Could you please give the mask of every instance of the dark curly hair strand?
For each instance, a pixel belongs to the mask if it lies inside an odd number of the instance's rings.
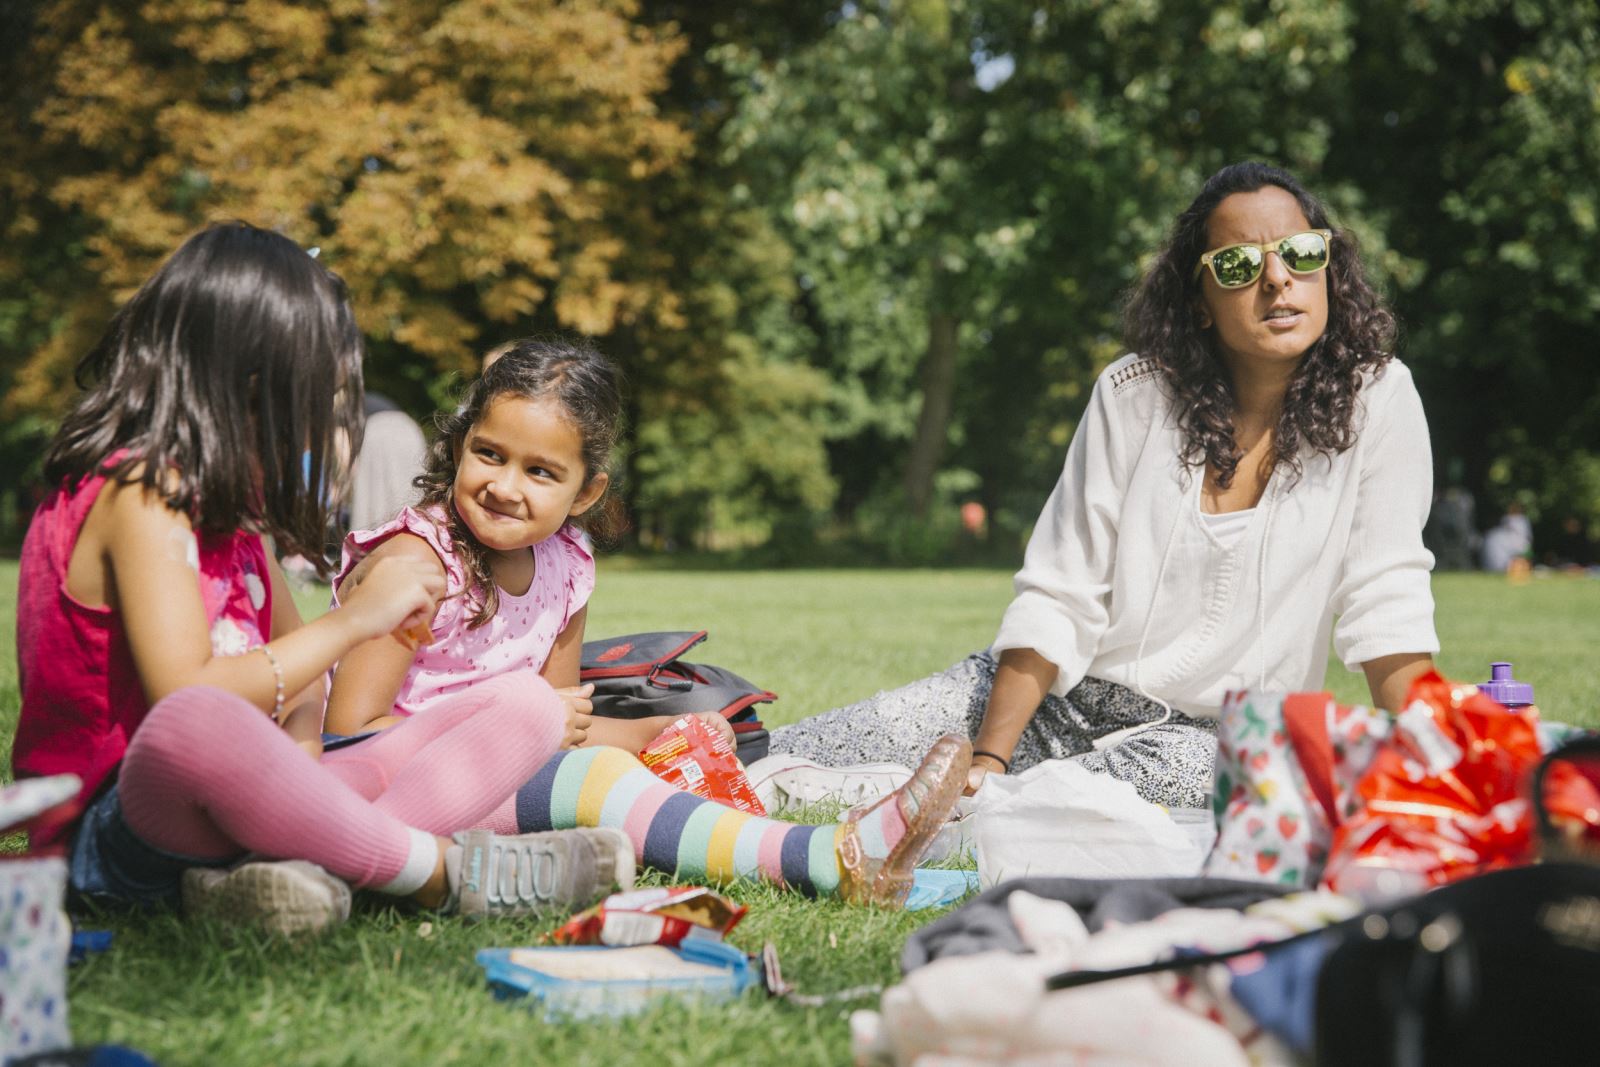
[[[1285,170],[1255,161],[1227,166],[1209,178],[1198,196],[1179,217],[1151,269],[1130,295],[1124,314],[1124,340],[1129,350],[1157,360],[1171,390],[1184,441],[1180,456],[1189,467],[1210,466],[1222,488],[1230,486],[1242,453],[1234,434],[1235,397],[1232,382],[1212,334],[1198,325],[1195,309],[1200,301],[1202,280],[1194,270],[1207,246],[1207,225],[1213,210],[1228,196],[1276,186],[1293,195],[1312,228],[1334,230],[1327,276],[1329,314],[1326,332],[1305,353],[1283,399],[1271,461],[1299,475],[1302,446],[1326,456],[1349,449],[1355,441],[1354,413],[1364,371],[1378,372],[1392,358],[1397,329],[1394,318],[1365,277],[1354,235],[1331,225],[1325,206]]]

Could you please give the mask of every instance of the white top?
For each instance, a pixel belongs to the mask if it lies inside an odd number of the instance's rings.
[[[1202,513],[1202,520],[1217,543],[1225,549],[1231,549],[1244,537],[1256,509],[1250,508],[1236,511],[1220,513]]]
[[[1062,696],[1088,674],[1130,686],[1192,715],[1216,717],[1226,691],[1247,687],[1281,691],[1322,689],[1331,631],[1336,653],[1350,669],[1387,654],[1437,652],[1429,577],[1433,560],[1420,539],[1433,493],[1431,452],[1424,414],[1408,368],[1392,360],[1379,376],[1366,375],[1356,405],[1357,443],[1336,456],[1303,455],[1298,483],[1284,467],[1276,469],[1236,544],[1221,544],[1200,512],[1200,473],[1179,463],[1180,437],[1157,364],[1129,354],[1103,372],[1067,453],[1063,474],[1040,515],[992,651],[1030,647],[1060,668],[1052,692]]]

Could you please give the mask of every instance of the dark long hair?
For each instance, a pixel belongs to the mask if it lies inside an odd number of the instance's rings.
[[[322,562],[330,518],[346,479],[339,438],[346,435],[348,456],[359,450],[362,425],[361,338],[342,282],[286,237],[239,221],[211,225],[186,241],[117,313],[75,372],[83,393],[66,416],[45,457],[44,474],[55,485],[94,473],[118,449],[129,453],[106,471],[122,484],[142,484],[189,517],[198,532],[221,534],[244,528],[271,535],[279,550]]]
[[[1124,340],[1129,350],[1159,362],[1172,393],[1183,440],[1181,458],[1188,467],[1212,466],[1222,487],[1230,486],[1241,454],[1234,437],[1234,386],[1211,332],[1200,328],[1197,317],[1203,279],[1194,272],[1206,247],[1208,217],[1224,198],[1274,185],[1293,195],[1312,228],[1334,230],[1327,280],[1329,316],[1325,332],[1304,354],[1287,390],[1276,429],[1272,464],[1283,464],[1299,475],[1302,446],[1327,456],[1348,449],[1355,442],[1354,412],[1364,370],[1380,370],[1393,356],[1396,322],[1366,279],[1353,233],[1333,227],[1324,205],[1286,171],[1255,161],[1227,166],[1210,177],[1195,200],[1179,217],[1150,270],[1132,293],[1124,314]]]
[[[621,426],[621,383],[619,371],[587,340],[570,337],[526,338],[498,348],[493,363],[468,387],[457,410],[436,417],[438,433],[430,447],[424,472],[415,479],[423,506],[436,506],[444,512],[454,547],[467,575],[467,592],[479,607],[468,626],[478,627],[490,620],[498,610],[498,591],[491,574],[488,553],[455,511],[453,489],[459,456],[467,436],[494,400],[503,396],[556,400],[580,435],[585,484],[608,469]],[[619,500],[608,491],[605,495],[574,522],[602,542],[616,538],[626,526]]]

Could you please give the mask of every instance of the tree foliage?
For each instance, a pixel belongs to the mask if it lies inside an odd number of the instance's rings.
[[[1591,369],[1600,299],[1600,10],[1542,0],[868,0],[813,6],[770,0],[331,0],[321,3],[263,0],[31,0],[0,15],[0,150],[0,377],[6,425],[0,453],[46,430],[70,365],[131,285],[195,226],[216,215],[249,217],[315,246],[350,283],[370,345],[370,378],[418,408],[441,399],[487,343],[556,325],[597,335],[632,377],[629,494],[649,542],[753,540],[789,519],[806,528],[829,512],[887,526],[957,495],[981,498],[1002,527],[1025,524],[1049,488],[1095,372],[1118,353],[1118,304],[1174,216],[1216,167],[1245,157],[1285,164],[1326,197],[1398,307],[1443,470],[1459,459],[1487,507],[1516,495],[1537,514],[1578,510],[1600,526],[1600,380]]]
[[[1351,51],[1343,9],[1305,0],[1280,0],[1270,18],[1247,18],[1251,6],[1176,2],[1038,4],[1021,0],[899,0],[847,7],[826,36],[795,54],[776,56],[726,49],[718,56],[750,86],[728,131],[726,152],[745,161],[754,191],[796,250],[796,264],[835,391],[833,431],[844,478],[881,479],[884,467],[905,469],[905,492],[915,510],[928,501],[936,465],[924,455],[929,411],[937,412],[932,446],[955,445],[956,464],[978,473],[992,504],[1003,502],[1020,483],[1042,495],[1094,370],[1112,358],[1117,304],[1173,211],[1218,164],[1243,156],[1268,156],[1316,171],[1329,138],[1323,87]],[[946,370],[935,369],[941,335],[951,343]],[[855,498],[875,487],[857,482]]]
[[[1593,473],[1600,465],[1600,379],[1593,366],[1600,307],[1600,11],[1592,4],[1467,1],[1392,5],[1370,0],[1358,5],[1357,45],[1349,77],[1361,120],[1344,123],[1328,165],[1381,204],[1384,230],[1406,266],[1398,275],[1397,303],[1408,331],[1407,357],[1417,366],[1440,464],[1459,458],[1468,484],[1478,489],[1486,523],[1513,497],[1549,521],[1577,512],[1600,524],[1600,500]]]
[[[1600,522],[1600,501],[1581,488],[1600,429],[1600,380],[1592,372],[1600,245],[1595,239],[1600,143],[1600,14],[1593,6],[1481,0],[1277,0],[1269,5],[1228,0],[883,0],[844,6],[827,35],[794,54],[723,53],[749,85],[727,147],[758,175],[753,192],[794,246],[822,362],[835,382],[834,452],[847,487],[914,462],[913,413],[929,404],[915,368],[927,365],[929,327],[943,314],[960,320],[958,374],[941,440],[952,446],[947,463],[973,471],[990,507],[1028,516],[1047,490],[1094,371],[1117,354],[1117,304],[1172,218],[1219,165],[1254,157],[1288,166],[1325,195],[1393,297],[1409,332],[1402,355],[1416,367],[1433,422],[1441,466],[1464,457],[1474,483],[1515,487],[1530,504],[1581,509]]]
[[[103,320],[106,303],[123,295],[198,224],[216,214],[243,216],[323,249],[326,261],[349,280],[362,326],[381,353],[390,345],[423,356],[439,369],[465,369],[484,330],[546,313],[552,321],[595,335],[641,319],[680,327],[678,300],[660,264],[629,240],[651,209],[635,192],[650,176],[683,161],[689,138],[653,102],[682,46],[675,38],[633,24],[633,3],[410,3],[393,5],[152,0],[130,8],[68,0],[40,6],[30,59],[35,86],[24,123],[9,124],[7,195],[16,208],[6,223],[6,276],[22,276],[53,220],[71,218],[84,237],[75,265],[85,282],[61,294],[53,312],[69,325],[25,367],[13,403],[40,403],[53,392],[81,334],[72,325]]]
[[[743,333],[740,293],[793,285],[770,241],[754,212],[745,224],[702,191],[689,95],[672,88],[689,40],[670,20],[650,18],[637,0],[409,0],[405,3],[146,0],[136,6],[54,0],[32,5],[26,53],[7,79],[2,146],[13,163],[0,178],[5,204],[0,277],[24,291],[0,307],[0,341],[9,347],[6,416],[58,412],[70,368],[120,300],[186,235],[211,217],[243,217],[320,248],[324,261],[347,279],[369,347],[368,379],[420,408],[449,402],[450,382],[474,369],[476,353],[507,337],[556,326],[601,337],[632,377],[642,501],[660,500],[676,486],[697,500],[740,497],[747,512],[828,505],[832,491],[817,433],[804,434],[806,369],[784,369]],[[651,458],[687,419],[699,436],[751,436],[748,373],[795,386],[785,439],[721,470]],[[703,474],[685,483],[685,466]]]

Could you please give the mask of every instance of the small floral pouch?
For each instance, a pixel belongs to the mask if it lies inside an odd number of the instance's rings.
[[[67,1047],[71,1043],[67,1024],[66,971],[71,942],[71,927],[62,907],[67,880],[67,862],[60,854],[0,854],[0,1061]],[[74,804],[81,783],[75,774],[23,780],[0,787],[0,834],[13,833],[61,811],[64,805]]]

